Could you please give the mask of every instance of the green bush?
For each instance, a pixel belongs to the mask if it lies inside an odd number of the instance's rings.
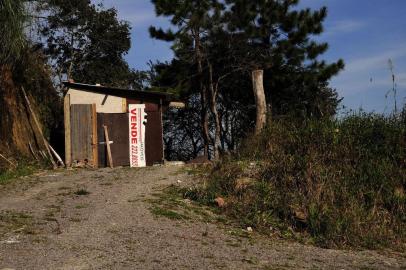
[[[262,231],[277,230],[283,234],[312,240],[317,245],[328,247],[365,247],[370,248],[391,247],[402,250],[406,241],[406,127],[404,119],[393,116],[388,117],[374,114],[356,114],[337,120],[327,119],[298,121],[290,119],[275,119],[270,127],[259,136],[247,139],[238,152],[228,157],[214,167],[204,188],[188,192],[189,197],[209,203],[219,196],[225,197],[227,203],[224,211],[245,226],[253,226]],[[254,183],[242,189],[238,187],[238,178],[250,178]]]

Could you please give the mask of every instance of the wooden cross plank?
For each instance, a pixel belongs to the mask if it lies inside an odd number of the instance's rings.
[[[108,159],[110,168],[111,168],[115,167],[113,165],[113,161],[111,152],[110,143],[106,143],[107,149]],[[108,132],[108,127],[104,125],[103,128],[104,128],[105,138],[106,142],[110,142]]]

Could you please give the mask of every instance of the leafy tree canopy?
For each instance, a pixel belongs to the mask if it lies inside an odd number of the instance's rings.
[[[130,87],[139,87],[137,73],[130,69],[124,57],[131,47],[130,30],[130,26],[128,22],[120,21],[117,16],[117,10],[113,8],[106,9],[101,5],[96,6],[89,0],[74,0],[70,1],[58,0],[43,0],[41,7],[45,13],[49,13],[46,22],[41,28],[41,33],[46,39],[45,50],[46,54],[50,56],[52,65],[57,72],[57,76],[61,80],[68,78],[76,81],[95,84],[100,83],[111,86]]]
[[[158,16],[167,17],[172,25],[171,29],[165,29],[150,27],[150,34],[154,38],[172,43],[175,58],[171,63],[157,64],[151,84],[157,89],[177,93],[181,96],[188,98],[188,103],[196,111],[202,110],[200,128],[207,123],[204,113],[210,109],[212,113],[208,121],[211,149],[217,148],[219,132],[223,149],[233,149],[237,143],[252,126],[255,115],[254,97],[252,91],[251,72],[256,69],[264,69],[264,82],[266,98],[272,115],[280,115],[293,114],[301,117],[312,116],[321,117],[334,115],[340,101],[335,90],[329,86],[329,80],[344,68],[342,59],[330,64],[320,58],[328,50],[328,44],[316,41],[314,37],[322,34],[324,21],[327,15],[327,9],[314,10],[297,8],[298,0],[227,0],[223,1],[217,0],[188,1],[182,0],[152,0]],[[188,128],[179,126],[176,133],[169,133],[178,138],[188,138]],[[200,91],[201,104],[195,102]],[[178,113],[176,117],[187,117],[183,113]],[[193,139],[189,139],[189,146],[194,144]],[[185,142],[177,142],[176,145],[185,145]],[[174,138],[166,138],[174,144]],[[202,138],[206,137],[203,129]],[[173,113],[172,119],[176,119]]]
[[[250,80],[250,72],[255,69],[265,69],[265,87],[268,100],[276,114],[296,113],[320,116],[334,114],[339,101],[336,92],[328,86],[329,80],[344,68],[344,64],[342,60],[332,63],[328,63],[319,57],[328,50],[328,43],[317,43],[312,37],[323,33],[323,22],[328,14],[325,7],[315,11],[309,9],[297,10],[298,0],[261,0],[257,1],[239,0],[215,1],[183,1],[153,0],[157,15],[168,16],[176,31],[150,28],[151,36],[158,39],[169,41],[173,41],[173,47],[177,60],[189,65],[191,69],[196,71],[196,61],[192,61],[194,56],[191,49],[196,46],[192,36],[197,33],[201,39],[201,48],[202,56],[211,63],[218,78],[232,72],[238,72],[240,77]],[[235,97],[241,96],[246,100],[244,92],[251,92],[236,85],[232,87],[226,86],[233,83],[224,79],[220,88],[232,88],[239,93]],[[195,89],[192,82],[191,90]]]

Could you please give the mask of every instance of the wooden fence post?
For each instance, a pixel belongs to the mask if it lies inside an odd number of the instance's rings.
[[[64,117],[65,137],[65,161],[66,167],[71,167],[72,163],[71,142],[71,123],[70,102],[70,96],[68,93],[64,98]]]
[[[96,104],[92,104],[92,138],[93,156],[93,166],[94,168],[98,168],[98,142],[97,123],[97,117]]]

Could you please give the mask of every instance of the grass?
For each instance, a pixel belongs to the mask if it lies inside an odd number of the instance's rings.
[[[172,210],[167,209],[156,206],[155,206],[151,208],[151,213],[152,213],[156,216],[166,217],[166,218],[174,220],[182,220],[189,219],[189,217],[183,214],[176,212]]]
[[[202,186],[190,190],[185,194],[189,198],[207,205],[214,205],[214,198],[221,197],[225,199],[226,207],[220,210],[244,228],[250,226],[261,232],[275,234],[285,238],[292,238],[323,247],[349,248],[353,247],[370,248],[391,248],[405,251],[406,235],[406,117],[369,114],[355,114],[339,120],[329,119],[320,120],[310,119],[302,121],[287,118],[274,120],[273,124],[259,136],[246,140],[238,151],[232,155],[226,157],[212,168],[210,175]],[[250,178],[253,183],[242,188],[238,184],[243,179]]]
[[[209,209],[200,205],[194,203],[184,197],[185,193],[185,190],[174,185],[172,185],[162,190],[164,191],[154,193],[152,199],[145,200],[152,205],[150,209],[151,213],[158,217],[163,217],[174,220],[198,220],[204,222],[212,222],[217,220],[217,216]]]
[[[75,206],[75,209],[84,209],[89,207],[89,205],[87,204],[79,204]]]
[[[33,217],[27,213],[14,211],[3,211],[1,212],[0,213],[0,236],[6,235],[6,234],[11,232],[15,233],[34,234],[36,230],[33,230]]]
[[[82,221],[80,218],[70,218],[69,221],[71,222],[78,223]]]
[[[0,170],[0,185],[3,185],[8,183],[14,179],[25,176],[31,175],[36,171],[38,170],[38,166],[26,164],[20,164],[16,169],[12,170]]]
[[[241,261],[245,263],[256,265],[260,264],[259,263],[258,259],[254,257],[249,257],[251,258],[243,258]]]
[[[74,194],[78,196],[86,196],[90,194],[90,192],[85,189],[80,189],[74,192]]]

